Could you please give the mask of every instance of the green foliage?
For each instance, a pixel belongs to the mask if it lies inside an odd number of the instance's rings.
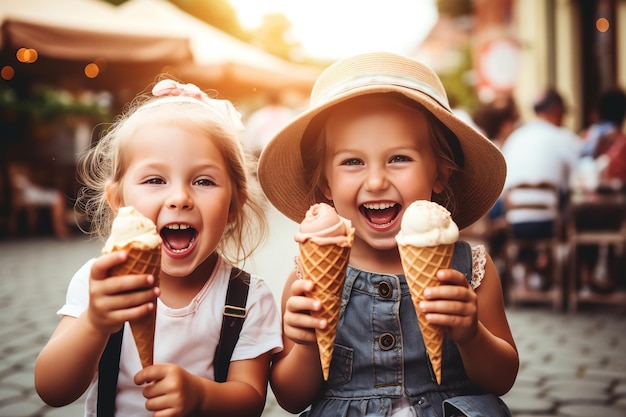
[[[300,43],[290,39],[288,35],[293,25],[283,13],[274,13],[265,15],[261,25],[254,32],[255,44],[267,52],[271,54],[287,60],[291,60],[293,51],[300,47]]]
[[[167,0],[180,9],[201,20],[237,38],[249,42],[252,36],[241,25],[239,21],[235,10],[227,0]],[[101,0],[114,5],[120,5],[130,0]]]
[[[268,53],[289,61],[293,61],[301,44],[289,36],[292,24],[284,14],[279,13],[266,15],[258,28],[254,29],[252,33],[243,28],[240,23],[235,9],[231,6],[228,0],[167,0],[172,4],[189,14],[226,33],[245,42],[253,44]],[[130,0],[101,0],[116,5],[120,5]],[[328,63],[306,61],[302,63],[314,65],[327,65]],[[298,57],[301,62],[304,57]]]
[[[470,45],[466,44],[460,48],[459,52],[462,57],[458,66],[447,72],[439,75],[446,90],[449,100],[454,107],[461,107],[471,111],[476,108],[479,102],[476,94],[471,75],[473,70]]]
[[[235,10],[227,0],[168,0],[173,4],[182,10],[199,19],[237,38],[247,42],[251,40],[251,35],[247,31],[243,29],[239,21]]]
[[[8,87],[4,87],[0,88],[0,112],[4,113],[12,113],[18,115],[27,120],[34,122],[58,120],[71,116],[84,116],[96,122],[104,122],[110,119],[110,112],[108,107],[102,106],[95,100],[80,98],[76,99],[69,92],[61,90],[48,86],[41,86],[36,88],[26,96],[19,96],[16,91]]]

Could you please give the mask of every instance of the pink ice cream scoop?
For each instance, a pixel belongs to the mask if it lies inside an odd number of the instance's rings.
[[[295,234],[294,238],[297,242],[302,243],[309,240],[320,245],[336,245],[342,247],[352,246],[354,231],[350,221],[338,215],[335,209],[326,203],[318,203],[311,206],[307,212],[304,219],[300,225],[299,232]]]
[[[342,291],[351,248],[354,237],[354,230],[350,221],[339,216],[334,208],[324,203],[320,203],[311,206],[300,226],[299,232],[295,235],[295,239],[299,244],[299,264],[302,270],[303,278],[313,281],[315,285],[309,296],[318,299],[322,304],[321,311],[311,311],[311,316],[328,321],[325,329],[316,329],[316,337],[324,379],[328,380],[329,373],[340,308]]]

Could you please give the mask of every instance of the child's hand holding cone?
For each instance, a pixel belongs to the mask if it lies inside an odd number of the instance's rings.
[[[159,286],[159,276],[161,260],[161,249],[162,241],[153,222],[144,216],[132,207],[121,207],[113,224],[111,234],[102,251],[104,253],[119,251],[126,251],[128,255],[126,261],[110,270],[111,276],[142,274],[152,274],[155,279],[155,286]],[[156,316],[156,303],[155,308],[143,317],[130,322],[131,329],[140,357],[142,368],[153,364],[154,337]]]
[[[438,270],[450,267],[455,243],[459,236],[459,230],[446,209],[438,204],[430,201],[420,200],[412,203],[406,210],[402,219],[401,230],[396,237],[406,280],[409,286],[426,349],[438,383],[441,383],[441,368],[443,336],[444,332],[441,327],[429,323],[419,307],[419,302],[424,299],[424,291],[427,287],[439,285],[439,280],[435,277]]]
[[[316,284],[309,296],[320,300],[322,305],[321,310],[316,312],[310,312],[313,317],[327,320],[327,326],[323,329],[316,329],[316,337],[325,381],[328,377],[340,308],[343,285],[351,247],[354,236],[354,230],[349,220],[341,218],[332,207],[323,203],[312,205],[300,226],[299,232],[295,236],[295,240],[299,243],[300,257],[304,278],[312,281]]]

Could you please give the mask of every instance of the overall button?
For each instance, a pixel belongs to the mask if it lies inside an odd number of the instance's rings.
[[[386,299],[391,297],[392,295],[392,288],[391,286],[388,282],[384,281],[378,284],[378,292],[381,297]]]
[[[379,338],[379,345],[382,350],[388,350],[392,349],[395,345],[395,338],[393,334],[389,333],[383,333]]]

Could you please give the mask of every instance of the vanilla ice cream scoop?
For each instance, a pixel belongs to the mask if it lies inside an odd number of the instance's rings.
[[[401,223],[401,231],[396,235],[396,240],[399,245],[408,245],[421,247],[455,243],[459,237],[459,230],[457,225],[452,219],[448,210],[442,206],[434,202],[425,200],[417,200],[410,204],[405,211]]]
[[[404,212],[401,224],[401,231],[396,235],[396,239],[403,268],[426,349],[437,383],[441,383],[442,373],[441,373],[444,330],[441,326],[430,323],[419,306],[420,302],[424,299],[424,291],[429,287],[439,286],[440,282],[436,276],[438,270],[450,268],[456,242],[459,237],[458,227],[451,218],[450,212],[442,206],[431,201],[419,200],[410,204]]]
[[[354,229],[351,224],[350,220],[344,218],[338,215],[335,209],[326,203],[317,203],[310,207],[300,225],[299,231],[295,234],[294,238],[297,242],[302,243],[309,240],[319,245],[336,245],[342,247],[351,247],[354,236]]]
[[[160,247],[162,240],[160,236],[157,232],[155,224],[132,206],[128,206],[120,208],[114,221],[113,221],[111,233],[102,250],[103,253],[108,253],[131,245],[136,248],[146,250]]]
[[[110,269],[110,276],[116,276],[138,274],[150,274],[155,278],[154,286],[159,286],[160,281],[161,249],[162,240],[157,231],[154,222],[143,215],[132,206],[127,206],[119,209],[116,217],[113,222],[111,233],[102,251],[104,253],[127,251],[127,258],[123,263],[116,265]],[[148,366],[154,363],[154,340],[156,320],[156,308],[153,308],[150,312],[129,322],[136,345],[142,367]],[[156,307],[156,296],[154,302]]]

